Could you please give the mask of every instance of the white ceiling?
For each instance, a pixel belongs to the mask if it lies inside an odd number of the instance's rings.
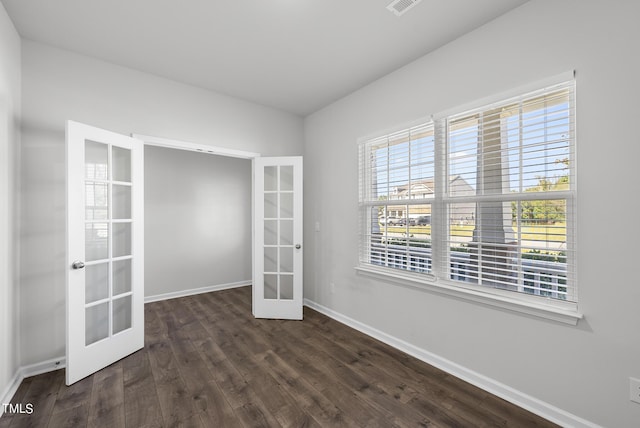
[[[385,8],[391,0],[52,0],[1,0],[22,37],[80,53],[124,66],[172,79],[304,116],[315,111],[526,2],[528,0],[424,0],[399,18]]]

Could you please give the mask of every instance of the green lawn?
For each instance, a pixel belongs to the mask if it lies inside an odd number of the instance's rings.
[[[566,242],[566,223],[555,223],[557,224],[549,225],[523,226],[522,229],[522,240],[545,240],[549,242]]]

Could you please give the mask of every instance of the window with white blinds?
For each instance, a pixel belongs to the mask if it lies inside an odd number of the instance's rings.
[[[432,207],[435,194],[435,148],[434,129],[432,124],[425,124],[407,130],[370,140],[361,145],[360,158],[360,196],[363,224],[361,263],[427,273],[431,271],[431,229]]]
[[[422,125],[377,138],[362,141],[360,145],[360,198],[361,228],[360,265],[386,270],[402,271],[416,278],[442,281],[452,285],[528,295],[573,302],[577,301],[575,270],[575,208],[575,85],[573,80],[467,111],[443,116]]]

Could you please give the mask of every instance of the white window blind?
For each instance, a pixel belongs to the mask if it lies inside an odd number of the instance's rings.
[[[362,142],[360,146],[360,182],[361,234],[360,264],[409,272],[415,275],[427,273],[452,284],[481,289],[499,289],[530,295],[573,302],[577,301],[575,270],[575,84],[570,81],[468,111],[445,116],[433,122]]]
[[[446,156],[448,173],[458,177],[474,189],[474,194],[458,194],[455,187],[448,187],[444,201],[448,215],[449,276],[453,280],[576,302],[574,266],[575,154],[574,148],[575,120],[574,83],[558,85],[446,118]]]
[[[362,214],[361,264],[371,265],[410,270],[416,272],[431,272],[431,225],[432,205],[436,184],[434,180],[435,163],[434,148],[435,143],[432,123],[429,123],[365,142],[361,145],[360,156],[360,199]]]

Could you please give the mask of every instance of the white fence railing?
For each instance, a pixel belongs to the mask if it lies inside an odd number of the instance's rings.
[[[520,258],[512,263],[514,269],[511,286],[515,290],[521,292],[564,300],[567,298],[567,268],[565,263]],[[372,244],[370,252],[370,262],[374,265],[421,273],[430,273],[432,268],[431,248],[427,248],[396,245]],[[455,251],[451,251],[449,259],[449,272],[451,280],[470,283],[478,283],[477,264],[472,262],[470,253]]]

